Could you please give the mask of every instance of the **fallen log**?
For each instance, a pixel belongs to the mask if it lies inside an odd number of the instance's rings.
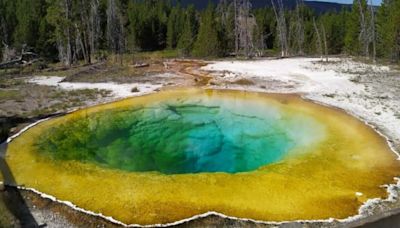
[[[20,58],[18,59],[12,60],[7,62],[1,63],[0,64],[0,69],[10,68],[16,65],[21,65],[22,63],[22,58]]]
[[[137,63],[133,65],[133,68],[141,68],[148,67],[151,65],[147,63]]]
[[[23,52],[20,57],[3,63],[0,63],[0,69],[10,68],[23,65],[30,65],[38,60],[39,56],[35,53],[31,52]]]

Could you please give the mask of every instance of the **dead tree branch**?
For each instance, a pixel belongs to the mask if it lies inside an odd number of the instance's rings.
[[[287,57],[289,52],[288,45],[287,31],[286,22],[284,8],[282,0],[271,0],[271,2],[275,16],[276,17],[278,34],[279,42],[281,49],[281,57]]]

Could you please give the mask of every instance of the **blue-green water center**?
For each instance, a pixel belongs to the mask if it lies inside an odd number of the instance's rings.
[[[44,153],[55,159],[68,160],[75,160],[97,164],[105,167],[138,172],[155,171],[167,174],[175,174],[209,172],[223,172],[232,173],[250,171],[282,159],[291,151],[319,140],[323,132],[321,125],[312,118],[301,114],[286,113],[283,109],[268,103],[236,98],[207,96],[192,98],[173,98],[144,105],[101,111],[69,120],[57,126],[52,127],[41,139],[36,145],[39,152]]]

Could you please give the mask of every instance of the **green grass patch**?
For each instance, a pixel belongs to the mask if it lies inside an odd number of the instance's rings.
[[[179,53],[178,50],[164,50],[160,51],[144,52],[139,52],[134,54],[133,56],[137,57],[135,58],[152,59],[158,59],[173,58],[177,58],[179,57]]]
[[[2,90],[4,89],[0,90],[0,100],[2,101],[9,100],[13,100],[17,99],[20,95],[20,92],[17,90]]]

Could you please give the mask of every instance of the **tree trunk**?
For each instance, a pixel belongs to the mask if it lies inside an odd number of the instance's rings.
[[[236,54],[243,53],[246,57],[250,57],[252,53],[251,53],[253,48],[252,31],[255,25],[255,20],[249,20],[249,18],[254,18],[250,13],[251,4],[250,4],[249,0],[234,0],[235,16],[235,48]]]
[[[321,61],[323,58],[323,51],[321,38],[319,30],[315,20],[315,18],[313,18],[313,24],[317,38],[318,47],[321,57]]]
[[[91,0],[90,5],[90,21],[88,29],[90,48],[91,46],[91,53],[96,53],[98,48],[98,43],[100,32],[100,26],[99,7],[99,0]]]
[[[116,4],[115,0],[108,0],[107,17],[107,38],[110,50],[111,49],[115,55],[119,55],[120,57],[120,62],[122,65],[122,56],[125,45],[124,32],[124,28],[123,19],[121,14],[121,10]]]
[[[369,55],[369,36],[367,28],[365,13],[362,5],[361,0],[357,0],[358,2],[360,14],[360,25],[361,29],[359,37],[359,39],[363,45],[364,53],[365,57],[368,57]]]
[[[287,34],[286,21],[284,13],[284,9],[282,0],[275,0],[278,1],[278,10],[274,0],[271,0],[272,5],[274,13],[276,18],[277,24],[277,29],[279,34],[278,36],[281,49],[281,57],[286,57],[288,54],[288,47]]]
[[[1,31],[2,37],[1,43],[2,42],[4,44],[8,43],[8,37],[7,26],[3,15],[0,15],[0,28],[2,32]]]
[[[65,35],[66,33],[66,42],[67,48],[66,46],[65,64],[70,67],[72,64],[73,60],[72,40],[71,36],[72,36],[70,27],[68,24],[64,30]],[[64,4],[65,18],[67,22],[69,22],[71,17],[71,0],[64,0]]]
[[[373,52],[372,55],[372,59],[375,64],[376,61],[376,34],[375,17],[375,13],[372,4],[373,3],[372,0],[371,1],[370,7],[371,13],[371,36]]]
[[[328,62],[329,61],[328,56],[329,52],[328,54],[328,46],[327,42],[326,33],[325,27],[323,23],[321,23],[321,28],[324,45],[325,55],[326,62]]]
[[[238,25],[239,27],[238,12],[238,3],[237,1],[239,0],[234,0],[234,8],[235,16],[234,14],[235,20],[235,50],[235,54],[237,57],[239,50],[239,32]]]
[[[305,41],[304,34],[304,21],[303,16],[301,12],[301,6],[302,8],[304,4],[303,0],[297,0],[296,3],[296,37],[298,52],[299,55],[303,55],[304,53],[303,49],[304,39]]]

